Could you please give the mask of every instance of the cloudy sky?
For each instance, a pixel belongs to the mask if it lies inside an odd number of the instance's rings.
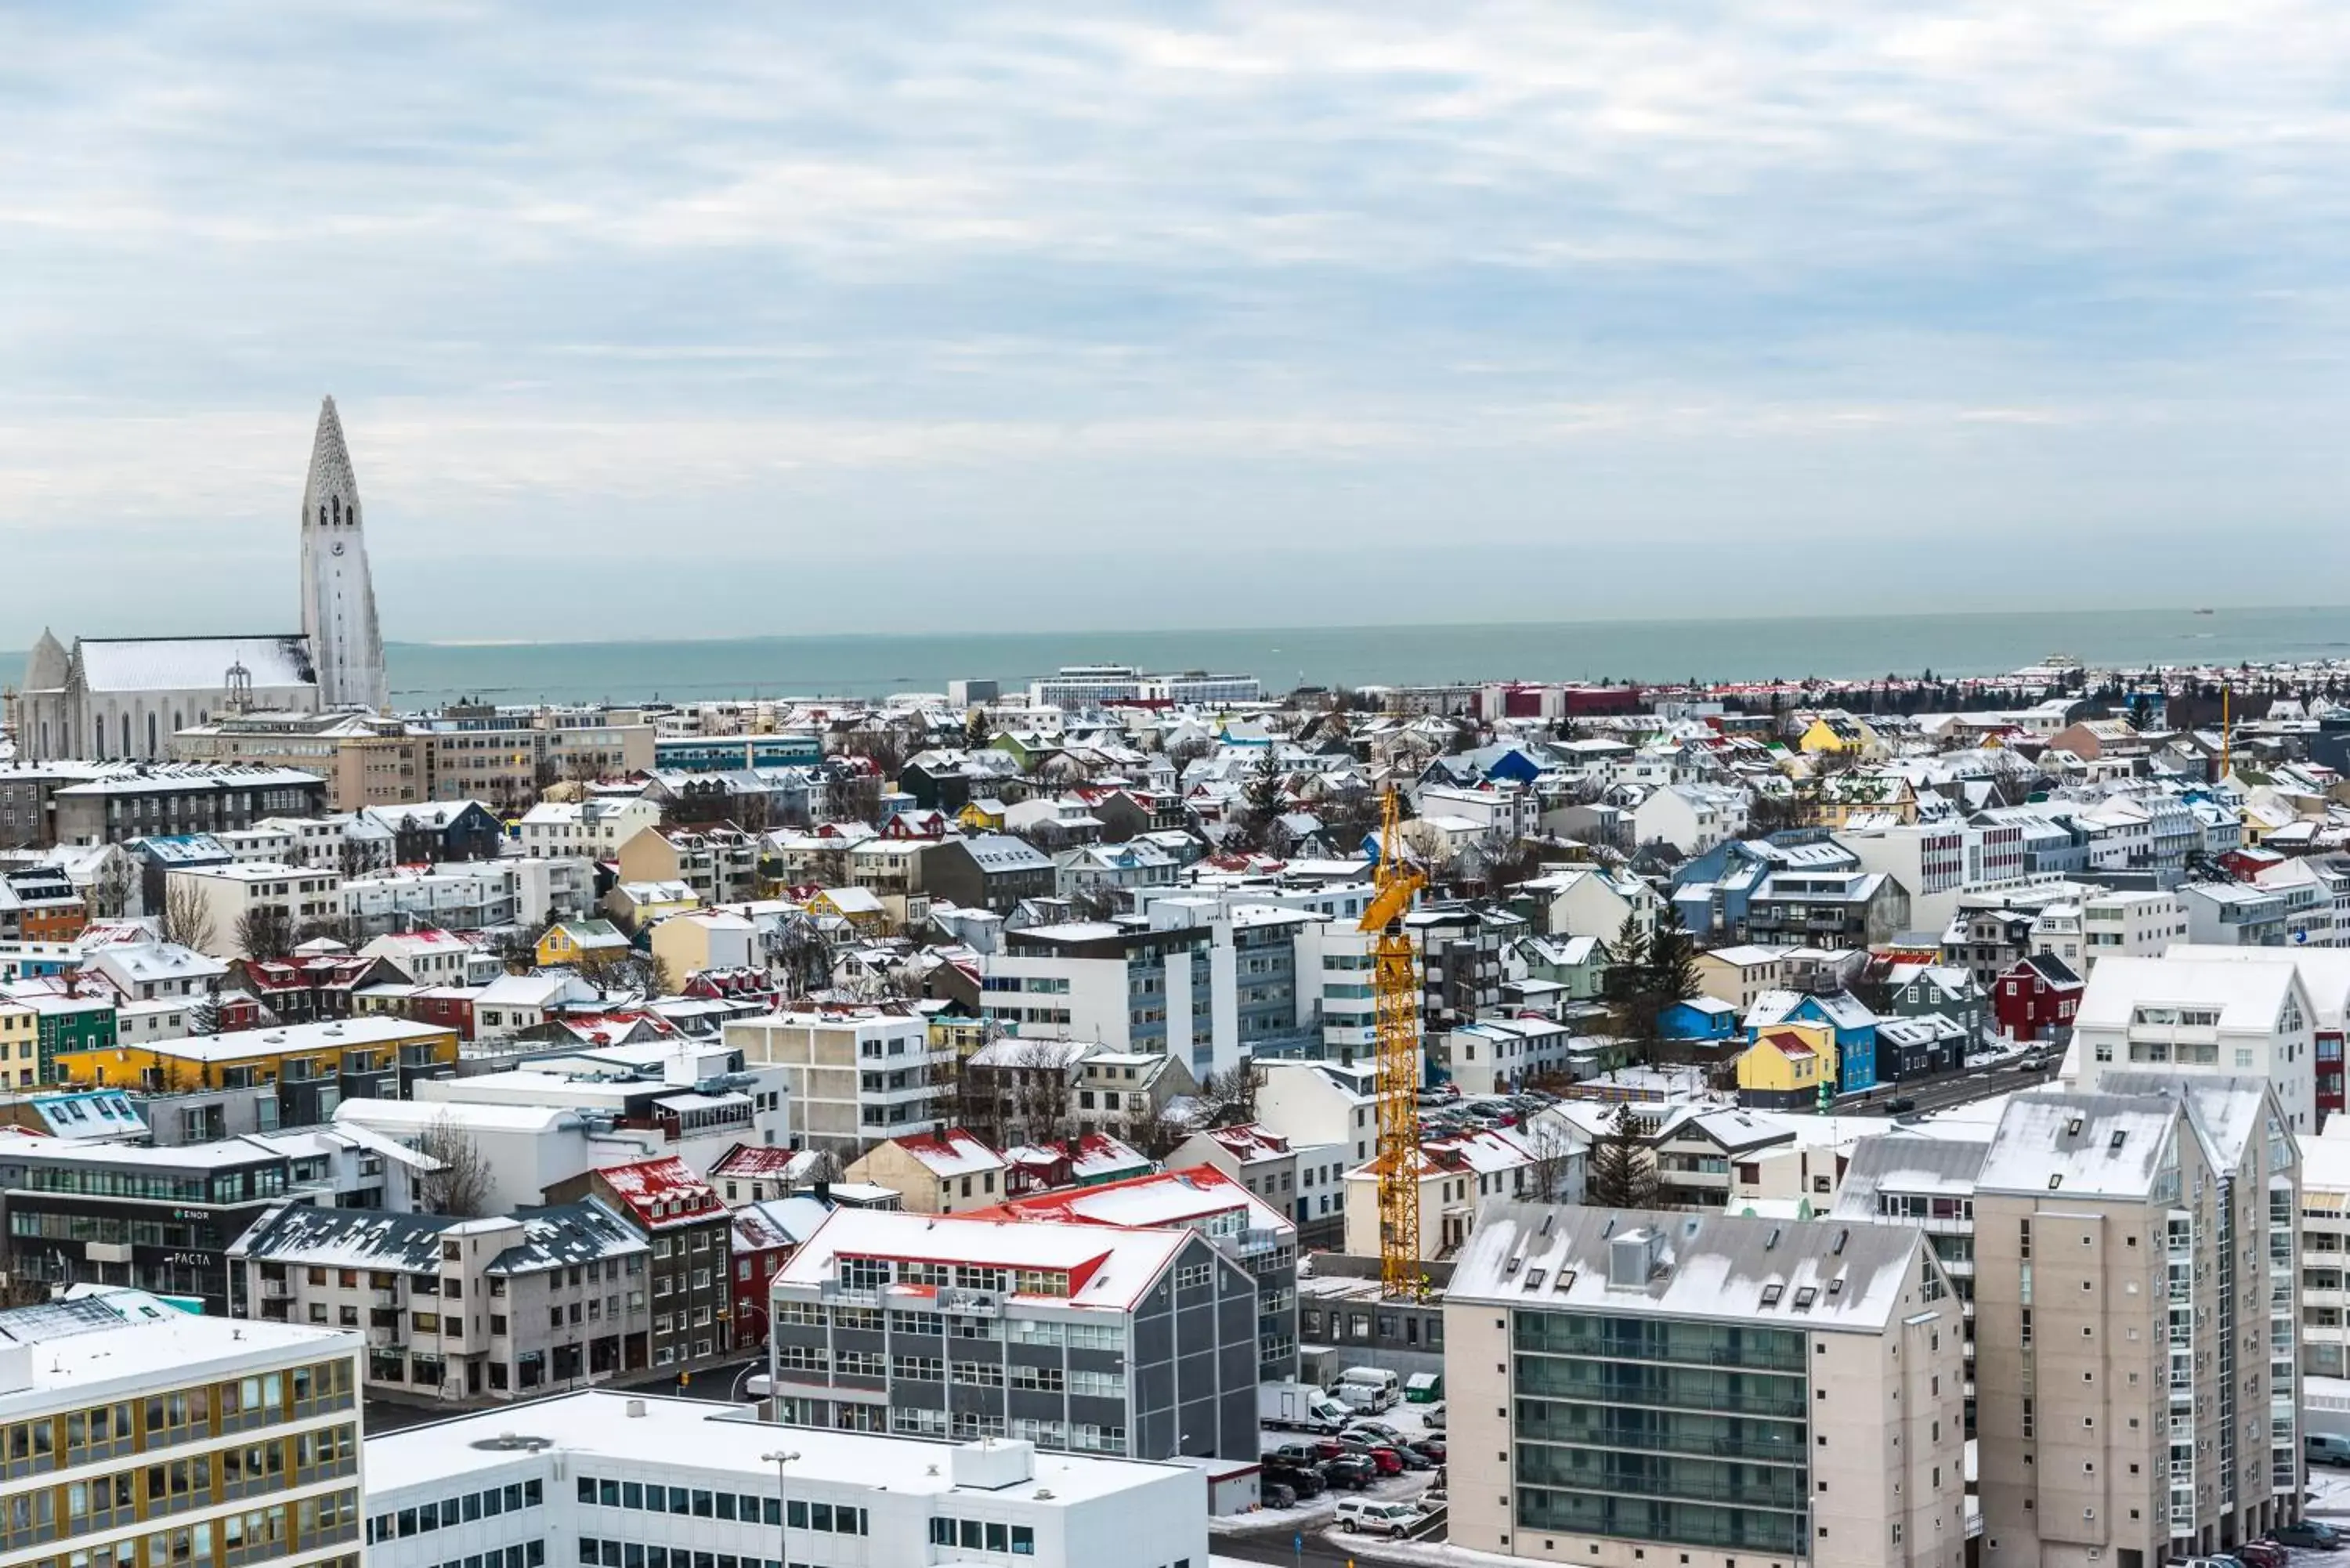
[[[44,621],[87,634],[291,627],[297,498],[318,394],[337,394],[359,464],[386,633],[394,639],[1572,618],[1694,612],[2342,601],[2345,572],[2350,10],[2330,1],[1659,4],[812,5],[0,4],[0,646],[23,647]]]

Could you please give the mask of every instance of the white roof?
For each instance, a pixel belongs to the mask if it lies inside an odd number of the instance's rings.
[[[2166,949],[2165,958],[2229,962],[2290,963],[2298,971],[2322,1028],[2336,1031],[2344,1027],[2346,1007],[2350,1007],[2350,950],[2303,946],[2243,948],[2213,944],[2174,942]]]
[[[348,1354],[358,1336],[339,1331],[263,1321],[210,1318],[179,1311],[141,1292],[103,1292],[83,1300],[0,1314],[0,1341],[32,1346],[27,1371],[31,1389],[0,1397],[0,1408],[10,1413],[144,1391],[175,1382],[197,1381],[214,1372],[229,1375],[264,1355],[290,1366],[306,1356],[324,1358]]]
[[[563,1106],[490,1104],[463,1101],[399,1101],[377,1098],[347,1100],[336,1108],[337,1126],[351,1123],[393,1133],[421,1130],[444,1118],[464,1127],[484,1130],[543,1131],[577,1114],[574,1109]]]
[[[2262,958],[2152,957],[2112,956],[2101,960],[2086,983],[2076,1014],[2075,1027],[2119,1029],[2128,1025],[2133,1009],[2141,1004],[2217,1007],[2221,1030],[2270,1033],[2288,996],[2299,989],[2296,963],[2280,949]]]
[[[242,664],[250,673],[255,691],[315,685],[316,676],[306,639],[296,634],[276,636],[234,636],[161,639],[80,639],[78,644],[85,683],[92,691],[224,691],[230,666]]]
[[[1165,1481],[1180,1469],[1153,1462],[1035,1452],[1029,1480],[982,1491],[955,1486],[954,1448],[935,1441],[770,1424],[744,1419],[738,1407],[634,1392],[591,1390],[427,1423],[368,1438],[366,1456],[369,1508],[435,1499],[463,1479],[516,1461],[517,1451],[495,1448],[493,1440],[509,1434],[547,1438],[579,1473],[597,1464],[629,1466],[660,1455],[702,1469],[737,1474],[743,1491],[772,1491],[777,1466],[764,1456],[786,1449],[795,1455],[788,1467],[793,1495],[852,1501],[884,1486],[890,1493],[932,1499],[950,1511],[959,1494],[984,1513],[989,1503],[1014,1501],[1023,1510],[1065,1510]]]
[[[143,1048],[177,1058],[208,1062],[237,1061],[252,1057],[408,1042],[450,1033],[447,1029],[399,1018],[358,1016],[333,1021],[148,1043]]]
[[[1056,1306],[1127,1311],[1192,1239],[1191,1231],[1128,1229],[845,1208],[837,1210],[777,1273],[776,1284],[815,1288],[837,1275],[837,1258],[847,1255],[1083,1273],[1071,1296],[1032,1298]],[[883,1293],[930,1293],[921,1287],[897,1286]]]
[[[1906,1227],[1817,1221],[1795,1224],[1727,1215],[1652,1212],[1492,1200],[1482,1208],[1454,1270],[1447,1299],[1570,1311],[1653,1314],[1800,1331],[1879,1331],[1924,1306],[1920,1285],[1930,1259],[1921,1232]],[[1636,1283],[1611,1283],[1611,1260],[1616,1243],[1654,1237],[1659,1266]],[[1952,1298],[1946,1308],[1956,1321],[1958,1303]]]

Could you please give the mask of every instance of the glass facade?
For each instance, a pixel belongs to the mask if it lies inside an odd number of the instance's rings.
[[[1520,1527],[1793,1554],[1804,1551],[1808,1534],[1807,1341],[1801,1333],[1730,1324],[1579,1313],[1519,1312],[1513,1324],[1517,1521]]]

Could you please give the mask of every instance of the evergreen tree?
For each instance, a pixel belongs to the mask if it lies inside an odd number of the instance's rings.
[[[1676,906],[1668,903],[1648,944],[1642,977],[1658,1012],[1696,995],[1700,988],[1695,963],[1696,948]]]
[[[1629,1104],[1618,1105],[1606,1132],[1597,1137],[1588,1156],[1585,1188],[1587,1204],[1599,1207],[1638,1209],[1654,1208],[1659,1194],[1656,1171],[1633,1117]]]

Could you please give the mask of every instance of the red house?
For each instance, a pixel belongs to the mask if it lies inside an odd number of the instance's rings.
[[[2069,1038],[2085,984],[2062,960],[2044,952],[2020,959],[1999,974],[1992,991],[1993,1012],[2002,1036],[2020,1042],[2061,1041]]]

